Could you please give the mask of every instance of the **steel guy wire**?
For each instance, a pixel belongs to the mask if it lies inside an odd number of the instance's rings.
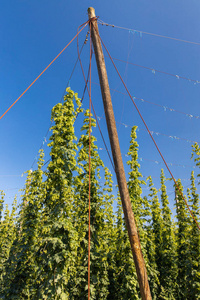
[[[177,79],[183,79],[194,83],[194,85],[199,84],[200,84],[200,81],[199,80],[191,79],[190,78],[179,75],[177,75],[167,72],[163,71],[153,68],[148,67],[134,63],[127,61],[122,60],[120,59],[114,58],[112,59],[123,63],[132,65],[138,67],[143,68],[149,70],[151,70],[154,75],[155,75],[156,72],[159,73],[171,76]],[[107,57],[109,56],[104,56]]]
[[[99,24],[109,26],[115,28],[126,30],[133,33],[134,34],[138,34],[138,32],[141,38],[142,36],[142,34],[150,35],[152,36],[168,39],[181,42],[197,45],[200,45],[200,43],[199,42],[195,42],[181,39],[168,36],[152,33],[139,30],[137,30],[129,28],[124,27],[111,24],[107,23],[106,23],[103,21],[99,19],[98,18],[98,22]]]
[[[169,107],[158,104],[138,97],[133,96],[131,97],[135,100],[141,100],[139,101],[143,102],[156,106],[161,107],[164,111],[168,111],[177,113],[182,114],[190,118],[190,119],[194,118],[195,119],[200,119],[200,116],[187,113],[177,110],[173,108],[169,108]],[[130,96],[126,93],[124,93],[115,89],[110,88],[110,90],[112,90],[123,95]],[[93,82],[91,83],[94,83],[92,84],[99,85],[99,83]]]

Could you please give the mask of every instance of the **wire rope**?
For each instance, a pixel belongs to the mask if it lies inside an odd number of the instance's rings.
[[[30,88],[41,76],[53,63],[65,50],[80,33],[88,23],[90,21],[87,21],[87,22],[83,24],[83,27],[73,38],[60,52],[49,64],[36,78],[25,90],[13,103],[3,114],[3,115],[0,116],[0,121],[8,112],[20,99]]]
[[[195,84],[199,84],[200,82],[199,80],[197,80],[186,77],[179,75],[177,75],[167,72],[152,68],[141,65],[127,61],[122,60],[117,58],[113,58],[113,60],[114,60],[127,64],[142,68],[149,70],[151,70],[155,75],[155,72],[160,73],[162,74],[171,76],[177,79],[182,79],[186,80],[190,82],[194,82]]]
[[[91,71],[92,53],[92,47],[91,34],[90,36],[90,58],[89,71],[90,75],[89,78],[89,199],[88,216],[89,220],[88,225],[88,300],[90,300],[90,249],[91,231],[91,227],[90,229],[91,223],[90,225],[91,221]],[[91,22],[90,24],[90,33],[91,31]]]
[[[191,44],[200,45],[200,43],[199,42],[195,42],[182,39],[172,37],[158,34],[147,32],[139,30],[132,29],[124,27],[111,24],[107,23],[106,23],[103,21],[99,19],[98,18],[98,23],[102,25],[110,26],[111,27],[125,30],[135,33],[139,33],[140,35],[144,34],[158,37],[172,40],[182,42]]]

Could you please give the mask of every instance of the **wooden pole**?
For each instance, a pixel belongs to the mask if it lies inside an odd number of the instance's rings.
[[[143,300],[152,300],[151,296],[148,280],[146,268],[144,260],[142,253],[139,239],[136,226],[130,198],[126,181],[125,173],[122,159],[121,154],[116,125],[114,115],[110,93],[106,68],[100,39],[96,17],[94,8],[90,7],[88,10],[88,14],[91,24],[91,36],[93,44],[97,66],[103,101],[106,118],[107,125],[113,157],[120,195],[122,203],[124,215],[129,237],[131,247],[136,269],[141,295]]]

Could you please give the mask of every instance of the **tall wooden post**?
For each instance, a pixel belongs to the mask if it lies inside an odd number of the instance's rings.
[[[147,300],[152,300],[151,296],[148,280],[146,268],[144,260],[142,253],[139,239],[136,226],[130,198],[126,181],[125,173],[122,159],[121,154],[116,125],[114,115],[110,93],[105,63],[98,28],[97,21],[95,18],[95,10],[91,6],[88,10],[88,14],[91,24],[91,36],[93,44],[96,60],[103,101],[106,118],[107,125],[113,157],[120,195],[122,203],[124,215],[128,232],[131,247],[136,269],[142,299]]]

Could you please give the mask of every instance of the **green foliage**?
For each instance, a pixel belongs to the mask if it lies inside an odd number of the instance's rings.
[[[189,253],[190,267],[189,286],[190,294],[189,292],[190,298],[190,299],[200,299],[200,236],[200,232],[197,226],[195,221],[190,217],[189,222],[189,234],[190,238],[189,243]],[[194,173],[192,170],[191,177],[191,186],[189,190],[188,188],[188,196],[190,204],[191,211],[193,215],[197,222],[199,222],[200,218],[200,205],[199,196],[197,193],[197,189],[195,185],[195,180]],[[197,295],[199,295],[199,298],[197,298],[196,294]]]
[[[5,289],[4,278],[8,275],[9,277],[9,272],[7,275],[6,265],[7,261],[8,261],[12,245],[15,239],[16,235],[16,225],[15,227],[16,219],[15,221],[16,215],[17,204],[16,197],[14,200],[12,206],[12,210],[10,214],[10,212],[7,204],[3,215],[3,206],[4,198],[5,194],[1,190],[0,207],[0,217],[1,215],[0,224],[0,297],[4,291],[5,293]]]
[[[40,234],[39,230],[41,213],[41,202],[43,194],[43,187],[44,185],[42,181],[43,177],[43,173],[41,169],[43,165],[43,152],[41,151],[38,163],[38,169],[33,172],[28,170],[28,173],[23,196],[17,224],[17,231],[16,238],[12,246],[9,259],[7,265],[7,270],[10,274],[10,277],[6,284],[6,297],[11,299],[19,297],[27,300],[30,293],[34,294],[35,275],[37,271],[38,267],[36,263],[36,258],[35,254],[40,238]]]
[[[107,204],[105,209],[105,201],[99,182],[101,178],[100,173],[101,168],[104,168],[104,165],[98,154],[98,147],[95,145],[96,139],[91,133],[90,142],[91,167],[90,178],[90,196],[91,218],[91,224],[90,228],[91,232],[91,243],[90,250],[91,254],[90,258],[91,264],[90,268],[91,276],[91,299],[106,299],[108,294],[108,263],[107,258],[109,235],[105,239],[108,219],[108,212],[112,212]],[[76,215],[75,224],[79,237],[79,245],[77,259],[77,272],[79,275],[79,279],[74,278],[75,282],[70,286],[74,286],[72,299],[83,299],[87,297],[87,266],[88,256],[87,252],[88,246],[88,226],[89,184],[89,119],[90,115],[88,109],[85,114],[84,124],[81,129],[86,134],[82,134],[78,143],[79,151],[79,155],[77,159],[79,165],[81,169],[75,180],[76,184],[76,194],[75,207]],[[91,131],[96,124],[95,120],[91,117]],[[105,170],[107,179],[109,182],[109,175],[108,170]],[[104,215],[104,209],[108,210],[107,214]],[[108,201],[110,197],[105,195]],[[107,187],[107,193],[109,190]]]
[[[128,155],[131,159],[126,163],[128,164],[130,168],[128,184],[129,192],[131,200],[133,210],[139,232],[140,230],[142,231],[142,227],[143,224],[146,220],[146,212],[148,204],[145,201],[141,196],[142,192],[142,185],[146,185],[146,182],[142,179],[142,175],[139,170],[140,169],[140,165],[138,162],[138,146],[139,146],[136,140],[137,137],[136,132],[137,126],[133,126],[132,130],[131,131],[131,138],[129,150]],[[140,231],[140,235],[143,233],[141,232]]]
[[[44,161],[44,154],[41,150],[36,170],[27,172],[27,179],[18,213],[16,199],[14,199],[11,213],[4,203],[4,192],[0,191],[0,299],[23,299],[35,300],[42,299],[69,300],[87,299],[88,289],[88,223],[89,187],[91,207],[90,282],[91,299],[124,300],[141,299],[135,267],[119,196],[115,199],[113,188],[112,175],[101,159],[98,152],[97,141],[92,132],[97,122],[91,117],[91,157],[90,184],[89,180],[89,146],[90,114],[88,110],[85,111],[81,135],[78,140],[75,134],[75,121],[78,114],[82,113],[81,102],[76,93],[67,88],[63,103],[53,106],[51,118],[53,122],[49,146],[51,158],[46,171],[43,171]],[[172,214],[169,208],[169,201],[166,188],[166,177],[161,169],[161,178],[160,195],[154,186],[151,175],[148,179],[149,195],[143,196],[143,188],[146,184],[140,171],[140,165],[138,161],[138,150],[139,146],[136,140],[136,125],[131,130],[131,138],[128,154],[129,178],[127,182],[132,206],[136,221],[151,290],[152,299],[200,299],[200,233],[195,223],[191,217],[179,190],[175,186],[176,196],[176,224],[172,220]],[[195,184],[194,171],[191,175],[191,186],[188,190],[188,200],[192,213],[198,222],[200,217],[199,204],[199,198]],[[196,143],[193,147],[193,157],[196,165],[200,167],[200,148]],[[183,188],[179,179],[178,185],[181,192]],[[115,213],[112,207],[117,207]]]
[[[177,224],[177,237],[176,235],[177,243],[177,259],[178,273],[177,277],[178,293],[178,297],[181,299],[190,299],[189,294],[190,292],[188,288],[188,283],[190,271],[189,248],[190,239],[189,232],[190,229],[188,225],[189,225],[189,219],[188,210],[186,206],[185,202],[181,194],[182,192],[183,194],[183,187],[181,183],[181,180],[178,180],[177,183],[178,187],[175,187],[176,194],[176,198]],[[186,200],[186,195],[185,198]]]
[[[75,259],[77,254],[78,240],[78,235],[73,224],[73,212],[74,190],[72,183],[73,181],[73,172],[77,171],[77,166],[75,157],[77,149],[76,141],[77,139],[74,132],[74,123],[78,113],[81,111],[81,102],[77,95],[67,87],[67,93],[64,97],[64,104],[58,103],[52,110],[52,120],[55,122],[51,129],[52,133],[49,146],[51,149],[50,155],[51,159],[47,169],[45,185],[45,196],[43,202],[42,219],[41,240],[39,244],[38,255],[38,264],[40,267],[37,274],[37,298],[42,299],[46,297],[47,299],[51,298],[58,299],[69,298],[69,294],[67,291],[67,287],[70,280],[76,274],[75,263]],[[74,109],[74,99],[78,108]]]
[[[120,199],[118,197],[117,212],[117,221],[114,242],[114,252],[112,258],[113,271],[112,282],[112,288],[111,292],[108,297],[108,299],[118,299],[116,300],[125,299],[141,299],[138,295],[138,289],[139,291],[135,268],[127,232],[125,226],[122,212],[122,208]]]
[[[160,292],[161,287],[160,282],[160,272],[161,274],[160,266],[161,254],[162,234],[161,236],[162,228],[163,224],[162,223],[161,212],[160,205],[157,193],[158,193],[157,189],[154,187],[153,182],[151,177],[150,175],[147,179],[149,182],[149,191],[148,199],[150,207],[150,215],[151,217],[149,221],[149,226],[147,229],[148,235],[147,240],[148,254],[150,261],[151,271],[150,275],[151,281],[150,283],[151,289],[155,300],[157,298]]]
[[[175,238],[175,234],[173,230],[172,222],[171,217],[172,214],[169,208],[169,203],[167,194],[166,185],[165,184],[166,180],[163,169],[161,169],[161,194],[162,210],[161,208],[162,214],[162,234],[161,232],[162,240],[161,244],[160,273],[160,285],[162,286],[161,290],[160,299],[166,299],[163,297],[168,297],[168,299],[174,299],[176,292],[176,285],[173,283],[176,281],[177,273],[176,245]]]
[[[133,126],[131,133],[131,138],[129,150],[128,155],[130,159],[127,163],[130,168],[128,184],[129,193],[136,223],[140,240],[142,252],[147,264],[148,264],[146,253],[146,249],[145,251],[146,245],[147,234],[144,229],[144,225],[147,221],[149,216],[149,205],[147,199],[142,197],[142,186],[147,184],[142,178],[142,175],[139,170],[141,165],[138,162],[138,148],[139,146],[136,140],[137,137],[136,132],[137,126]]]

